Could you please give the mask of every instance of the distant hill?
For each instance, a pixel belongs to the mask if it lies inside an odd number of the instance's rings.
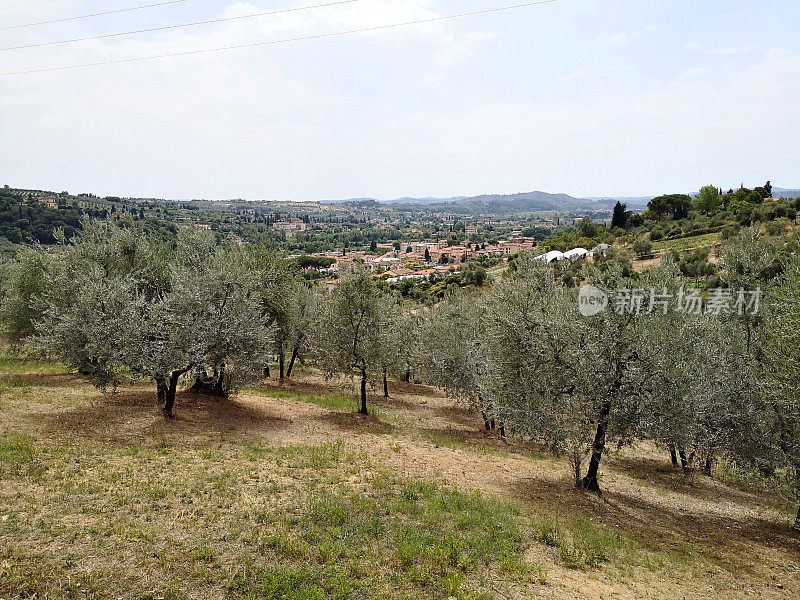
[[[615,203],[618,201],[627,204],[628,208],[631,209],[646,208],[649,201],[656,197],[656,195],[647,195],[649,196],[625,197],[610,197],[606,196],[600,197],[589,197],[584,199],[595,201],[604,202],[602,201]]]
[[[458,202],[468,198],[464,196],[454,196],[452,197],[427,197],[421,198],[409,197],[405,197],[382,201],[374,198],[352,198],[341,200],[329,200],[321,201],[322,204],[348,204],[362,202],[377,202],[381,204],[397,204],[420,205],[436,204]]]
[[[386,202],[390,204],[410,204],[423,205],[460,202],[467,199],[467,196],[456,196],[447,198],[431,197],[419,198],[407,197],[399,198]]]
[[[405,208],[423,207],[429,210],[440,212],[448,211],[471,214],[505,214],[543,212],[560,212],[580,210],[609,210],[618,199],[628,203],[630,208],[634,209],[646,206],[647,201],[655,196],[635,198],[578,198],[562,193],[551,193],[539,191],[509,194],[487,194],[469,197],[457,196],[444,198],[438,197],[405,197],[379,202],[384,205],[390,205],[401,210]],[[354,198],[346,200],[327,201],[324,203],[352,204],[377,201],[371,198]]]
[[[526,213],[556,211],[554,212],[581,210],[604,210],[613,206],[614,201],[608,200],[596,201],[578,198],[562,193],[557,194],[537,191],[504,195],[496,194],[489,194],[463,198],[450,202],[429,203],[424,206],[428,209],[443,212],[450,211],[469,214],[503,214]],[[397,208],[403,207],[403,203],[397,203]]]
[[[772,190],[773,197],[796,198],[800,197],[800,189],[792,189],[776,187],[773,187]]]

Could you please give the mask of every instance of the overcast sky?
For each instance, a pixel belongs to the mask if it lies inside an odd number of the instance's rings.
[[[800,187],[800,2],[794,0],[562,0],[551,4],[443,22],[338,37],[123,64],[0,77],[0,184],[106,195],[178,198],[318,200],[355,197],[444,196],[541,190],[583,196],[639,195],[690,191],[710,183],[724,187],[761,185],[769,178],[775,186]],[[514,4],[524,0],[360,0],[343,5],[147,34],[0,52],[0,72],[4,73],[238,45],[388,24]],[[0,0],[0,47],[89,36],[329,2],[325,0],[189,0],[155,8],[28,28],[3,29],[11,26],[159,2],[163,0]]]

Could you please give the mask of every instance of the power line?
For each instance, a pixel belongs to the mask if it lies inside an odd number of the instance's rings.
[[[231,21],[300,11],[351,3],[361,1],[359,0],[337,0],[337,1],[314,5],[262,12],[248,15],[221,18],[175,25],[164,26],[124,32],[106,34],[65,40],[44,42],[30,44],[10,47],[0,48],[0,51],[7,51],[62,44],[124,36],[161,31]]]
[[[132,7],[77,16],[25,24],[0,27],[0,31],[33,27],[43,25],[84,19],[113,14],[135,11],[150,8],[186,2],[187,0],[169,0],[161,2]]]
[[[0,73],[0,76],[6,76],[21,75],[102,66],[201,54],[272,45],[327,38],[383,30],[400,27],[437,22],[467,17],[513,10],[558,2],[560,0],[540,0],[535,2],[531,2],[488,9],[398,23],[335,32],[259,42],[207,49],[178,52],[159,55],[121,59],[100,62],[58,67],[53,67],[16,72]]]

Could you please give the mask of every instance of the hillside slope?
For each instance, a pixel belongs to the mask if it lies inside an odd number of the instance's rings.
[[[698,475],[689,480],[671,466],[665,453],[645,447],[614,454],[604,468],[604,501],[574,490],[567,464],[513,438],[507,441],[482,429],[482,419],[426,387],[393,383],[390,399],[373,398],[374,417],[357,417],[349,387],[333,387],[309,370],[288,386],[270,380],[230,401],[221,401],[186,392],[179,395],[176,421],[166,421],[154,411],[150,386],[124,388],[106,397],[58,366],[5,360],[0,363],[0,597],[99,598],[429,598],[676,599],[787,598],[800,596],[798,540],[789,532],[786,508],[757,489],[726,484]]]

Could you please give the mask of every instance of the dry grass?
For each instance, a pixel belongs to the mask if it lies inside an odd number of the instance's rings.
[[[165,421],[153,407],[153,391],[143,384],[106,397],[57,366],[4,359],[0,364],[0,598],[490,598],[788,598],[800,596],[800,540],[790,532],[788,507],[752,487],[728,485],[700,476],[689,482],[652,448],[642,447],[610,457],[604,468],[605,501],[575,491],[566,464],[512,438],[502,441],[496,431],[484,432],[482,419],[423,386],[392,384],[392,399],[372,398],[377,413],[366,418],[353,414],[355,394],[344,384],[334,388],[309,369],[284,386],[271,381],[228,401],[187,393],[179,394],[176,421]]]

